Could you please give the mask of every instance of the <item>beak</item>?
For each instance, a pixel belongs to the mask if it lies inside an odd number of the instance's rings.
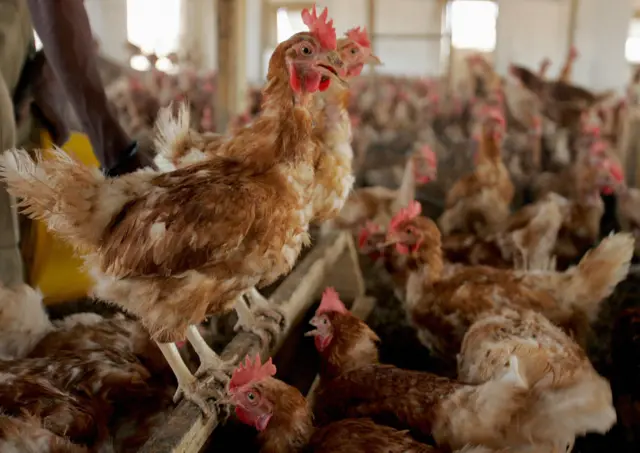
[[[401,242],[405,242],[406,238],[408,237],[404,234],[400,232],[391,232],[387,234],[385,242],[381,244],[379,244],[378,248],[383,248],[391,246]]]
[[[333,50],[326,53],[322,59],[324,62],[317,65],[319,72],[337,81],[346,88],[348,85],[347,81],[343,78],[346,73],[346,68],[337,50]]]
[[[317,328],[319,325],[319,320],[315,317],[313,317],[309,322],[309,324],[316,328],[312,330],[305,333],[304,336],[308,337],[311,336],[316,336],[321,333],[320,332]]]
[[[380,58],[374,55],[370,55],[366,60],[366,61],[367,64],[371,64],[376,66],[381,65],[383,64],[380,59]]]

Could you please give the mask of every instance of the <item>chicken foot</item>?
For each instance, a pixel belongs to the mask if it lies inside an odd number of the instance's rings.
[[[216,354],[206,342],[198,329],[196,325],[190,325],[187,329],[186,335],[189,342],[198,356],[201,364],[195,374],[195,378],[199,378],[208,373],[226,384],[230,377],[231,372],[235,368],[237,360],[237,355],[230,360],[224,361]]]
[[[263,345],[269,345],[277,338],[284,328],[285,316],[254,288],[253,288],[236,300],[235,309],[239,318],[234,328],[236,331],[240,329],[253,333],[259,337]]]
[[[177,379],[178,388],[174,395],[173,400],[175,404],[183,397],[195,404],[201,409],[205,418],[213,415],[212,407],[208,403],[208,399],[221,399],[224,395],[229,376],[224,373],[225,364],[211,349],[209,353],[203,353],[202,345],[208,347],[198,332],[198,341],[191,331],[187,333],[188,338],[201,359],[201,365],[198,371],[199,377],[194,376],[187,367],[174,343],[163,343],[157,342],[158,346]],[[205,376],[203,371],[209,371],[211,375]],[[202,357],[200,353],[207,354],[206,358]],[[213,364],[214,356],[217,361]]]

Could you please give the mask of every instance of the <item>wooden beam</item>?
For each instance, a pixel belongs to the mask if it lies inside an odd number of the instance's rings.
[[[375,4],[375,0],[368,0],[368,7],[367,12],[368,16],[367,20],[368,26],[368,31],[371,42],[371,50],[373,55],[377,55],[376,50],[375,40],[376,36],[375,18],[376,12]],[[370,64],[369,66],[372,73],[376,72],[376,64]]]
[[[215,109],[217,130],[222,132],[226,130],[229,120],[241,112],[244,106],[245,99],[244,92],[246,88],[245,59],[246,52],[245,45],[245,0],[217,0],[216,9],[218,33],[217,49],[218,59],[218,89],[216,93],[217,104]]]
[[[444,37],[450,36],[447,33],[433,32],[431,33],[379,33],[374,36],[377,38],[388,39],[401,40],[405,39],[422,40],[435,40],[439,41]]]
[[[575,34],[577,26],[577,16],[579,8],[580,0],[571,0],[570,6],[569,17],[567,44],[568,42],[567,52],[575,43]]]
[[[281,309],[286,319],[286,327],[271,350],[261,349],[260,340],[254,333],[238,333],[221,354],[223,361],[235,358],[242,361],[247,354],[254,356],[258,352],[264,358],[275,355],[289,333],[298,325],[321,291],[329,273],[345,250],[349,247],[350,234],[345,232],[335,232],[324,237],[281,284],[271,296],[269,300]],[[220,421],[215,414],[210,420],[203,420],[201,412],[193,403],[183,401],[176,408],[161,431],[143,446],[139,453],[198,453]]]

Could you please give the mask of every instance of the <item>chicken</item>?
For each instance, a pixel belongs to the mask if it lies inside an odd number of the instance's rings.
[[[358,188],[350,195],[341,211],[337,217],[324,225],[324,230],[328,231],[335,228],[340,229],[347,229],[357,234],[364,225],[368,222],[381,226],[385,226],[393,215],[401,208],[409,203],[415,196],[416,184],[426,184],[437,177],[437,166],[435,154],[430,147],[425,145],[419,149],[418,153],[413,154],[406,163],[401,184],[399,188],[395,190],[380,186]]]
[[[570,205],[568,200],[551,192],[538,202],[525,206],[513,214],[506,220],[505,225],[499,232],[486,238],[481,238],[471,234],[461,234],[442,237],[442,245],[444,256],[449,262],[463,263],[470,265],[485,265],[501,268],[511,268],[531,270],[546,270],[553,266],[553,253],[558,235],[564,220],[568,214]]]
[[[59,151],[54,151],[52,159],[33,162],[25,151],[10,150],[3,159],[2,176],[24,211],[32,217],[44,220],[50,228],[81,251],[96,283],[93,292],[94,296],[116,304],[138,316],[160,348],[178,379],[179,393],[195,403],[208,415],[212,412],[206,400],[221,395],[221,385],[228,380],[222,361],[205,343],[195,326],[208,316],[229,310],[235,302],[241,324],[252,331],[258,330],[257,314],[267,312],[266,302],[253,287],[270,284],[292,268],[302,247],[309,242],[308,225],[312,218],[309,191],[313,183],[313,159],[315,154],[310,107],[314,94],[329,87],[342,65],[337,54],[335,31],[325,9],[319,18],[315,12],[302,11],[311,31],[299,33],[278,45],[270,60],[262,116],[224,144],[217,155],[199,163],[168,173],[146,170],[108,180],[99,170],[84,166]],[[199,379],[191,374],[180,357],[174,342],[182,340],[185,335],[200,357]],[[255,304],[252,311],[241,296],[248,291]],[[161,129],[165,140],[169,142],[177,131]]]
[[[44,309],[42,302],[42,294],[27,285],[23,285],[13,288],[0,287],[0,360],[7,360],[25,357],[42,339],[53,327]]]
[[[0,331],[7,334],[0,337],[0,350],[9,351],[2,359],[4,381],[0,386],[0,410],[22,422],[27,417],[35,417],[52,435],[69,436],[76,445],[88,445],[113,443],[122,452],[137,451],[167,414],[171,404],[171,392],[175,387],[169,368],[156,345],[139,322],[125,318],[121,313],[107,319],[95,313],[78,313],[50,322],[38,293],[25,285],[12,291],[2,290],[11,297],[1,300]]]
[[[640,431],[640,388],[637,384],[640,380],[640,310],[637,306],[625,309],[617,316],[613,328],[611,341],[612,375],[611,380],[615,397],[615,405],[620,419],[620,423],[630,431],[637,442]]]
[[[534,445],[522,445],[524,446],[511,447],[507,447],[495,449],[490,448],[483,446],[468,446],[458,451],[457,453],[557,453],[557,451],[552,448],[544,446]]]
[[[529,403],[515,416],[518,421],[513,430],[506,431],[506,441],[511,445],[516,446],[530,443],[565,452],[567,445],[572,445],[576,437],[591,432],[606,433],[616,421],[616,413],[613,407],[610,384],[595,371],[582,348],[541,314],[530,310],[518,312],[507,307],[493,312],[489,312],[472,324],[464,337],[458,359],[458,379],[473,384],[481,384],[497,377],[502,371],[502,364],[513,355],[517,356],[524,379],[530,383]]]
[[[351,147],[351,129],[347,109],[349,98],[349,91],[344,87],[333,84],[323,96],[316,96],[312,111],[318,121],[314,128],[314,132],[319,143],[314,160],[315,176],[313,201],[314,221],[322,221],[337,216],[353,186],[352,164],[353,154]],[[179,139],[158,144],[159,153],[157,158],[161,161],[168,161],[178,169],[216,154],[228,138],[221,134],[199,134],[194,131],[185,131]],[[347,31],[346,36],[337,41],[337,48],[345,67],[346,79],[359,76],[365,63],[379,64],[380,60],[371,53],[371,45],[366,31],[358,28]],[[179,118],[173,125],[182,129],[189,124],[189,118]],[[161,114],[166,117],[171,112],[168,110]],[[173,121],[168,117],[167,122]]]
[[[0,415],[0,451],[6,452],[71,453],[90,453],[90,448],[74,444],[64,435],[56,435],[49,430],[42,427],[40,422],[37,418],[33,417],[16,418],[4,415]]]
[[[575,62],[579,55],[577,50],[573,45],[569,50],[565,63],[558,78],[559,82],[570,83],[571,81],[572,71],[574,62]]]
[[[546,77],[547,72],[552,63],[552,61],[548,58],[544,58],[540,63],[539,69],[538,71],[538,75],[541,79],[545,79]]]
[[[595,244],[600,236],[600,224],[605,211],[605,207],[600,194],[611,194],[614,186],[618,184],[622,175],[619,165],[607,157],[590,155],[586,157],[579,157],[580,161],[588,160],[590,163],[583,163],[578,165],[574,187],[568,213],[563,220],[554,251],[560,268],[564,269],[571,264]],[[596,142],[596,148],[592,148],[591,152],[598,147]]]
[[[631,187],[626,184],[621,168],[616,165],[612,165],[611,172],[614,177],[617,181],[614,185],[616,197],[616,216],[622,230],[626,231],[632,234],[636,240],[635,247],[635,253],[640,255],[640,212],[638,208],[640,207],[640,189]]]
[[[320,97],[316,98],[316,109],[324,113],[320,118],[317,130],[321,144],[317,149],[318,154],[315,159],[315,170],[316,174],[312,202],[315,221],[320,222],[335,218],[343,207],[352,188],[355,179],[352,172],[353,152],[351,145],[352,138],[351,123],[347,109],[349,104],[349,91],[334,85],[329,88],[326,98]],[[371,43],[366,32],[358,27],[346,32],[346,37],[338,40],[338,50],[345,67],[347,79],[359,76],[365,63],[379,64],[380,60],[372,54]]]
[[[521,378],[517,357],[509,360],[502,376],[479,386],[465,384],[429,373],[405,370],[378,363],[377,336],[364,322],[350,314],[332,289],[327,289],[324,294],[320,305],[310,323],[316,328],[310,332],[321,357],[321,379],[314,410],[317,422],[321,425],[346,417],[371,417],[374,421],[384,423],[400,429],[409,429],[424,436],[432,435],[437,444],[443,448],[459,449],[469,444],[500,446],[504,431],[510,429],[512,417],[522,406],[528,392],[527,383]]]
[[[80,445],[90,445],[106,441],[107,436],[107,423],[110,415],[107,408],[102,408],[91,399],[80,395],[72,395],[70,391],[61,390],[45,377],[31,376],[18,376],[11,373],[11,364],[3,363],[3,369],[8,368],[3,374],[3,381],[0,385],[0,407],[4,416],[13,417],[20,422],[39,421],[38,425],[44,427],[54,435],[68,438],[70,442]]]
[[[313,416],[306,400],[297,389],[275,378],[276,368],[270,359],[263,365],[258,355],[253,363],[249,358],[235,370],[229,386],[229,399],[234,406],[236,415],[241,422],[254,427],[260,432],[258,438],[261,453],[327,452],[336,453],[344,452],[389,453],[437,453],[438,450],[413,440],[405,431],[398,431],[389,427],[378,425],[369,419],[348,419],[335,422],[318,429],[313,428]]]
[[[409,319],[416,329],[421,342],[444,359],[453,359],[459,350],[462,339],[469,327],[484,313],[502,307],[514,307],[538,311],[574,335],[583,344],[591,322],[596,318],[601,302],[612,293],[616,285],[626,277],[633,253],[634,240],[629,234],[621,233],[606,238],[594,249],[585,255],[578,265],[564,272],[544,271],[532,272],[497,269],[482,266],[461,268],[445,277],[443,275],[443,255],[441,247],[441,234],[433,221],[420,215],[421,207],[417,201],[395,216],[387,230],[387,246],[395,245],[395,252],[407,256],[410,273],[406,285],[405,309]]]
[[[500,143],[505,126],[503,117],[494,110],[490,110],[489,117],[484,123],[481,143],[478,151],[476,168],[474,172],[457,181],[447,194],[445,204],[445,211],[437,221],[444,235],[455,233],[474,233],[483,236],[495,231],[508,216],[511,202],[514,195],[514,187],[511,181],[507,170],[502,161]]]

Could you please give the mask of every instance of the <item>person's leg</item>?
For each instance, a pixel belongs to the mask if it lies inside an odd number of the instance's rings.
[[[12,94],[13,90],[18,82],[29,48],[30,41],[33,35],[25,0],[0,0],[0,152],[16,146],[16,128]],[[10,286],[24,281],[23,263],[19,247],[19,229],[13,197],[9,196],[4,186],[0,186],[0,283]]]

